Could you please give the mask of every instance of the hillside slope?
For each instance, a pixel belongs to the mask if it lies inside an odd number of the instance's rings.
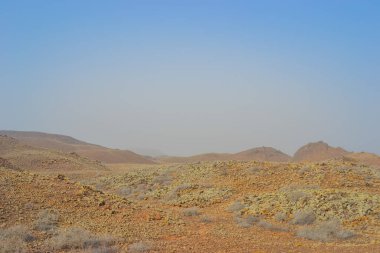
[[[286,162],[291,160],[290,156],[282,152],[271,147],[257,147],[259,148],[255,148],[240,152],[233,155],[234,159],[237,160],[250,160],[265,161],[282,162]]]
[[[230,160],[253,161],[253,160],[260,161],[283,162],[291,161],[291,157],[287,155],[280,151],[270,147],[257,147],[259,148],[254,148],[240,152],[232,154],[226,153],[209,153],[203,154],[187,157],[169,157],[171,156],[164,157],[160,157],[159,160],[160,162],[175,163],[184,163],[206,161],[226,161]]]
[[[38,171],[67,171],[90,170],[106,170],[106,167],[100,163],[81,156],[75,153],[67,153],[35,147],[30,146],[8,136],[0,135],[0,152],[1,164],[6,165],[5,167],[15,169],[20,169]]]
[[[153,164],[153,161],[145,157],[128,150],[121,150],[108,148],[80,141],[71,137],[62,135],[36,132],[12,131],[0,131],[0,134],[9,136],[29,145],[64,152],[74,152],[82,156],[84,156],[94,160],[98,160],[107,163],[130,163]]]
[[[335,148],[330,146],[326,143],[321,141],[313,143],[310,143],[304,146],[297,150],[293,157],[293,161],[299,162],[301,161],[305,161],[314,162],[337,158],[341,158],[345,155],[349,154],[349,152],[339,147]]]

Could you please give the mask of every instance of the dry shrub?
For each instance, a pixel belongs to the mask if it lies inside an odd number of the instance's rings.
[[[295,191],[290,191],[286,193],[287,197],[288,197],[289,201],[294,203],[300,200],[306,199],[310,197],[310,194],[300,190],[293,190]]]
[[[135,253],[145,252],[149,252],[153,248],[151,243],[143,242],[138,242],[131,244],[128,248],[128,252]]]
[[[200,218],[200,221],[203,223],[209,223],[213,222],[213,218],[211,218],[211,217],[206,215],[202,215]]]
[[[298,237],[302,237],[310,240],[314,240],[318,241],[327,242],[335,240],[342,240],[349,239],[355,236],[355,235],[352,231],[344,230],[342,228],[339,221],[335,219],[333,220],[327,221],[322,223],[317,226],[313,227],[308,227],[302,228],[297,231],[297,235]]]
[[[283,212],[279,212],[275,214],[274,218],[278,221],[282,222],[286,220],[287,218],[287,214]]]
[[[230,205],[227,209],[228,212],[237,212],[245,208],[245,205],[243,204],[239,201],[236,201]]]
[[[294,215],[294,217],[292,221],[292,224],[299,225],[308,225],[314,223],[315,219],[316,221],[316,217],[314,213],[315,212],[313,212],[309,210],[300,210],[302,211],[297,211]]]
[[[51,240],[50,244],[51,248],[55,250],[74,249],[100,249],[109,248],[116,243],[113,238],[106,236],[101,237],[90,233],[90,232],[81,228],[72,227],[65,230],[59,231]]]
[[[172,181],[173,180],[171,176],[166,174],[161,175],[157,176],[153,179],[152,183],[160,185],[170,185]]]
[[[183,215],[186,216],[196,216],[200,215],[200,211],[199,208],[195,207],[189,207],[191,208],[187,208],[183,210]]]
[[[0,229],[0,253],[15,253],[26,252],[26,243],[30,242],[34,240],[34,238],[30,232],[29,231],[27,227],[21,225],[18,225],[4,229]]]
[[[288,231],[288,228],[282,227],[268,222],[264,220],[257,222],[257,224],[258,226],[272,231],[283,232]]]
[[[54,230],[57,226],[59,220],[59,216],[57,211],[55,210],[43,210],[39,212],[37,219],[34,223],[34,227],[36,230],[43,231],[49,231]]]
[[[122,187],[124,188],[121,188],[118,190],[118,194],[124,197],[126,197],[130,195],[131,193],[132,195],[133,190],[129,187]]]
[[[259,218],[256,217],[251,215],[246,216],[248,217],[235,216],[234,219],[235,223],[240,227],[244,228],[248,228],[252,226],[254,223],[259,222]]]

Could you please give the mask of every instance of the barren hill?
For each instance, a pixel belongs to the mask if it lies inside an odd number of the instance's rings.
[[[345,155],[344,154],[344,158],[349,159],[363,163],[368,165],[375,166],[380,168],[380,156],[379,156],[375,154],[364,152],[360,152],[356,153],[349,153]]]
[[[265,161],[282,162],[286,162],[291,160],[291,157],[284,153],[271,147],[257,147],[259,148],[255,148],[240,152],[233,155],[236,161],[237,160],[250,160]]]
[[[9,136],[0,135],[0,161],[2,161],[0,164],[7,168],[14,169],[21,168],[19,169],[38,171],[67,171],[90,170],[106,170],[106,167],[100,163],[81,156],[75,153],[65,153],[58,151],[45,149],[31,146],[23,143]]]
[[[0,131],[0,134],[9,136],[32,146],[55,150],[65,152],[75,152],[80,155],[94,160],[98,160],[107,163],[130,163],[153,164],[153,161],[145,157],[128,150],[121,150],[108,148],[84,142],[71,137],[62,135],[37,132],[11,131]]]
[[[321,141],[314,143],[310,143],[304,146],[297,150],[297,151],[294,155],[293,160],[297,162],[302,161],[309,161],[313,162],[320,161],[337,158],[343,158],[345,154],[346,155],[350,153],[349,152],[339,147],[335,148],[330,146],[327,143]]]
[[[209,153],[203,154],[187,157],[162,157],[159,159],[161,162],[176,163],[192,162],[207,161],[224,161],[231,160],[254,161],[252,160],[261,161],[284,162],[291,160],[291,157],[285,154],[280,151],[270,147],[259,147],[236,153],[232,154],[226,153]]]

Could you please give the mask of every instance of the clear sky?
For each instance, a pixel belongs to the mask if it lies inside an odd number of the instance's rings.
[[[307,142],[323,140],[334,146],[341,146],[352,151],[368,151],[380,154],[380,1],[351,0],[300,1],[176,0],[96,1],[92,0],[34,1],[2,0],[0,4],[0,129],[30,130],[65,134],[90,142],[118,148],[142,148],[157,149],[167,154],[186,155],[207,152],[233,152],[258,146],[272,146],[290,154]]]

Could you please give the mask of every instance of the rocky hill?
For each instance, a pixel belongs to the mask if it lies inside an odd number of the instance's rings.
[[[100,170],[108,170],[105,166],[100,163],[81,156],[76,153],[67,153],[30,146],[21,142],[20,141],[8,136],[0,135],[0,152],[1,164],[8,168],[38,171],[68,171],[91,170],[95,171]]]
[[[64,152],[74,152],[82,156],[87,157],[93,160],[98,160],[107,163],[126,163],[149,164],[155,163],[150,159],[128,150],[121,150],[108,148],[93,144],[90,144],[73,138],[68,136],[54,134],[50,134],[38,132],[9,131],[0,131],[0,134],[9,136],[31,146],[44,148]]]
[[[348,154],[349,154],[349,152],[339,147],[335,148],[328,145],[327,143],[320,141],[321,142],[310,143],[304,146],[297,150],[293,157],[293,161],[299,162],[302,161],[307,161],[312,162],[328,160],[328,159],[341,158]]]

